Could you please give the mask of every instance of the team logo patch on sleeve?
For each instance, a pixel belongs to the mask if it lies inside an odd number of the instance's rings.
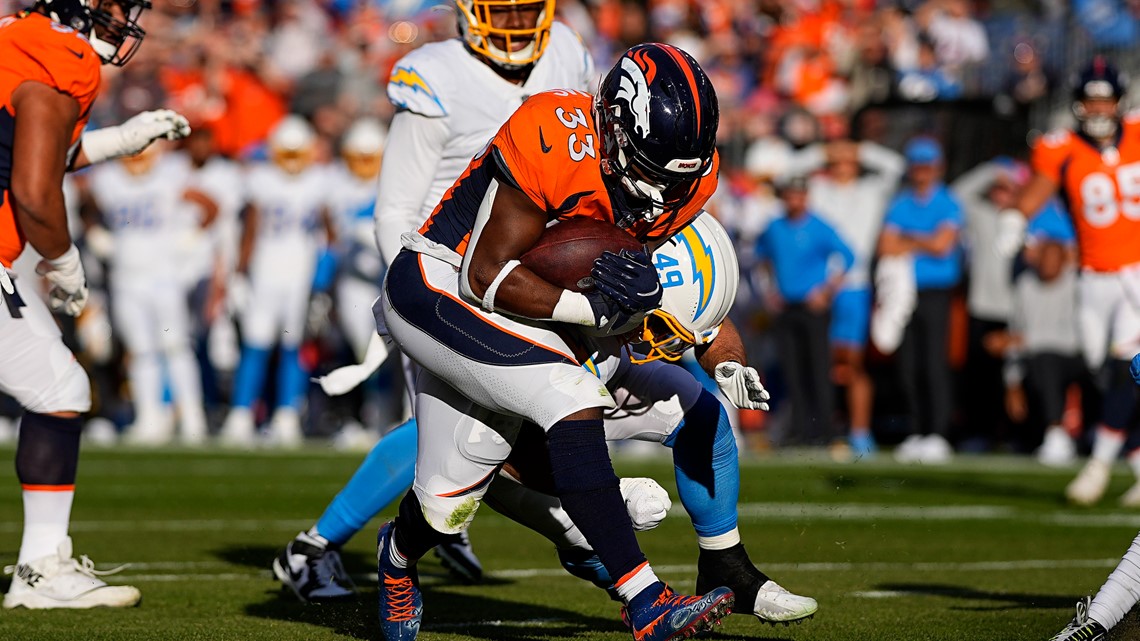
[[[391,100],[396,106],[429,116],[444,116],[447,112],[437,92],[432,88],[418,71],[411,67],[398,67],[393,69],[388,82],[388,93]]]

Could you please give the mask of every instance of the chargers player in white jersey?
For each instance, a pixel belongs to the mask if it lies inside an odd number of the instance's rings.
[[[129,442],[142,445],[162,445],[173,439],[172,423],[166,418],[163,400],[164,380],[168,381],[177,412],[180,438],[184,444],[199,445],[206,441],[207,431],[198,364],[190,345],[190,319],[187,282],[182,278],[185,258],[182,245],[188,227],[203,228],[213,222],[218,210],[213,200],[190,185],[190,165],[185,155],[162,151],[159,145],[153,145],[141,154],[94,168],[89,188],[113,241],[109,278],[113,327],[131,356],[128,370],[136,421],[126,434]]]
[[[593,62],[576,33],[553,19],[553,0],[457,0],[458,38],[426,44],[402,57],[393,67],[387,87],[388,97],[397,110],[389,128],[385,155],[400,160],[383,164],[375,212],[376,236],[384,262],[389,264],[401,250],[399,234],[419,228],[449,187],[527,96],[553,88],[587,89],[596,81]],[[299,534],[274,563],[277,576],[303,600],[342,598],[353,594],[347,574],[324,571],[341,567],[337,550],[378,511],[399,497],[410,483],[416,440],[413,420],[386,434],[310,531]],[[443,561],[461,581],[479,581],[483,572],[464,535],[436,549]],[[507,51],[494,44],[493,38],[512,38],[518,50]],[[408,389],[412,389],[408,360],[404,360]]]
[[[249,194],[236,272],[249,280],[249,297],[240,318],[243,337],[241,360],[235,377],[232,406],[221,431],[222,443],[234,446],[251,446],[255,436],[253,405],[262,392],[271,350],[275,344],[280,344],[276,402],[268,433],[270,443],[289,447],[299,445],[303,437],[299,415],[308,378],[298,358],[319,250],[337,238],[328,209],[327,169],[314,163],[317,139],[314,129],[300,116],[287,116],[271,132],[268,142],[272,161],[250,166],[246,178]]]
[[[387,130],[380,121],[372,118],[364,118],[353,123],[345,133],[341,146],[341,162],[333,167],[330,175],[332,210],[340,238],[341,268],[336,287],[338,317],[357,358],[363,358],[375,327],[370,311],[372,303],[379,295],[383,274],[383,264],[376,247],[373,217],[376,202],[377,182],[381,168]]]
[[[219,370],[232,371],[237,365],[238,350],[236,332],[230,314],[224,313],[225,289],[235,269],[241,230],[240,213],[246,202],[246,191],[241,165],[216,153],[212,129],[203,127],[195,130],[186,140],[185,147],[191,163],[191,183],[194,188],[208,195],[218,205],[218,215],[206,239],[208,254],[199,276],[206,279],[207,290],[198,299],[203,308],[196,310],[200,315],[198,331],[207,333],[209,366]]]

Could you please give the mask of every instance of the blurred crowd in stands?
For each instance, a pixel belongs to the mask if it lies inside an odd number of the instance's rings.
[[[1027,254],[1004,262],[987,249],[997,211],[1011,203],[1027,179],[1027,142],[1069,118],[1068,76],[1094,53],[1104,53],[1125,70],[1140,57],[1140,2],[1130,0],[558,0],[559,17],[581,34],[602,71],[629,45],[648,40],[667,41],[692,53],[711,76],[720,98],[721,188],[709,208],[736,236],[745,276],[734,316],[777,399],[770,415],[743,413],[739,421],[751,446],[827,446],[837,458],[871,455],[879,444],[897,444],[896,456],[909,461],[944,462],[957,450],[1035,451],[1051,429],[1075,435],[1093,419],[1082,407],[1095,407],[1079,364],[1075,323],[1061,312],[1073,285],[1073,235],[1060,202],[1039,216]],[[122,69],[104,67],[104,87],[91,125],[115,123],[143,110],[165,107],[184,113],[205,136],[195,155],[228,159],[230,171],[267,160],[267,135],[290,113],[304,117],[316,133],[315,165],[341,163],[344,133],[361,118],[391,119],[384,84],[395,61],[416,46],[455,35],[455,16],[448,4],[412,0],[158,0],[146,19],[147,39],[134,63]],[[304,432],[324,437],[351,423],[356,432],[345,443],[371,440],[404,413],[396,367],[389,366],[354,399],[331,401],[309,388]],[[136,420],[123,352],[112,316],[103,332],[72,333],[99,387],[98,417],[115,432]],[[193,345],[202,370],[209,421],[216,427],[229,402],[227,376],[235,369],[236,339],[204,336],[227,292],[197,292]],[[335,286],[316,295],[299,355],[307,374],[315,375],[358,357],[340,324]],[[78,235],[100,227],[110,205],[96,195],[90,173],[73,180]],[[872,327],[873,284],[912,304]],[[891,280],[892,263],[912,259],[916,276],[909,289]],[[1074,453],[1041,451],[1046,462],[1066,462]],[[1034,375],[1041,359],[1056,359],[1048,377]],[[13,0],[0,0],[0,15],[20,8]],[[218,291],[228,284],[222,279],[207,279]]]

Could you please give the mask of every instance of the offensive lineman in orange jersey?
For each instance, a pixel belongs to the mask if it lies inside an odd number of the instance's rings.
[[[88,296],[79,253],[69,238],[62,187],[64,173],[99,161],[138,153],[157,138],[177,139],[190,132],[185,118],[171,111],[141,113],[122,125],[83,133],[100,81],[100,63],[122,65],[133,55],[145,34],[137,23],[149,0],[41,0],[32,9],[0,19],[0,390],[14,397],[24,408],[16,455],[17,475],[23,487],[24,531],[14,578],[2,606],[42,609],[133,606],[139,602],[139,590],[129,586],[110,586],[96,577],[90,564],[73,560],[68,528],[78,459],[82,413],[90,409],[89,379],[62,341],[60,333],[33,284],[17,288],[8,270],[27,244],[44,257],[37,270],[50,282],[50,307],[73,316],[80,314]]]
[[[1080,125],[1075,131],[1063,130],[1046,134],[1033,146],[1031,162],[1035,173],[1016,209],[1003,212],[995,244],[998,251],[1011,256],[1021,245],[1027,215],[1037,211],[1059,190],[1068,206],[1077,234],[1081,268],[1077,305],[1083,352],[1087,365],[1101,374],[1104,396],[1103,414],[1090,460],[1066,490],[1067,497],[1076,504],[1089,505],[1099,501],[1108,485],[1110,468],[1124,444],[1131,417],[1136,407],[1136,388],[1128,372],[1130,357],[1140,349],[1140,234],[1140,117],[1122,115],[1121,101],[1126,90],[1117,70],[1099,56],[1081,73],[1074,89],[1074,112]],[[1120,500],[1126,506],[1140,506],[1140,480]],[[1129,457],[1140,479],[1140,450]]]
[[[420,434],[415,483],[401,503],[397,520],[381,529],[378,551],[382,632],[387,641],[415,639],[422,614],[422,599],[415,580],[415,562],[445,536],[465,530],[525,421],[545,429],[555,489],[563,507],[603,563],[627,609],[636,641],[662,641],[703,631],[732,607],[733,591],[720,587],[701,597],[679,596],[657,579],[637,544],[606,449],[601,411],[615,404],[597,376],[583,368],[554,322],[611,335],[624,334],[660,305],[662,292],[655,267],[644,253],[602,254],[593,267],[596,290],[584,294],[558,288],[519,264],[519,258],[535,244],[550,221],[583,215],[615,224],[645,243],[660,243],[692,221],[716,187],[718,105],[710,81],[692,57],[669,45],[645,44],[628,50],[602,81],[597,97],[564,89],[534,95],[521,106],[451,188],[419,232],[402,236],[404,249],[390,265],[383,295],[374,308],[381,333],[390,333],[400,349],[422,367],[416,381],[416,413]],[[463,458],[443,469],[440,451],[459,446]]]

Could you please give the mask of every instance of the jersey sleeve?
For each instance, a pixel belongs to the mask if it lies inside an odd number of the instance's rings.
[[[42,81],[55,89],[72,97],[80,103],[80,114],[86,115],[98,92],[100,81],[100,60],[88,41],[82,36],[73,30],[45,19],[33,31],[30,27],[26,36],[14,42],[18,51],[25,56],[28,78]]]
[[[1031,165],[1033,170],[1047,178],[1055,184],[1061,184],[1063,168],[1069,157],[1069,149],[1072,139],[1072,135],[1069,131],[1059,130],[1041,136],[1033,145],[1031,149]]]
[[[448,115],[448,111],[444,104],[443,96],[440,92],[444,88],[431,80],[433,65],[428,56],[423,55],[417,50],[398,61],[392,70],[387,85],[387,94],[391,103],[399,109],[408,111],[430,118],[441,118]]]

